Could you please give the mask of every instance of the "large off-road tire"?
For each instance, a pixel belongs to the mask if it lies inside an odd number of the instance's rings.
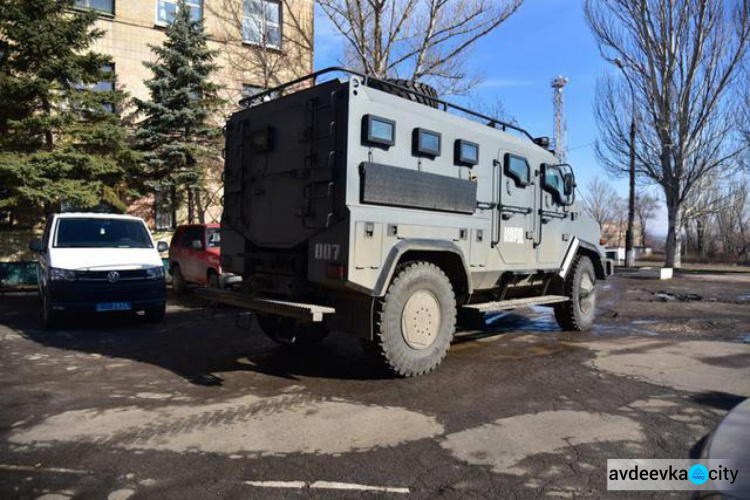
[[[554,306],[555,317],[560,327],[566,331],[584,331],[591,327],[594,321],[596,306],[596,275],[593,264],[590,258],[586,256],[577,256],[572,267],[569,271],[564,283],[564,294],[571,300]]]
[[[287,346],[309,346],[318,344],[326,338],[330,332],[322,322],[310,323],[299,322],[295,319],[272,315],[256,315],[258,325],[263,332],[265,334],[276,343]]]
[[[181,295],[186,291],[187,287],[187,283],[181,271],[180,266],[175,264],[171,270],[172,282],[172,286],[174,291],[177,295]]]
[[[398,268],[384,298],[378,301],[374,319],[375,344],[381,357],[388,368],[395,374],[402,377],[409,377],[428,373],[440,364],[448,352],[456,327],[456,304],[455,295],[450,281],[443,271],[432,263],[419,261],[407,263]]]
[[[431,86],[421,82],[413,82],[409,80],[392,78],[384,81],[374,80],[370,82],[369,86],[409,100],[435,108],[438,108],[438,103],[435,99],[439,98],[436,90]],[[387,85],[390,83],[414,91],[429,97],[423,97],[400,89],[392,85]]]

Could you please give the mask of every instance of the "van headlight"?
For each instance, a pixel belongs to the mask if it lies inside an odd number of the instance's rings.
[[[159,266],[157,267],[151,267],[146,269],[146,279],[155,279],[164,278],[165,274],[163,266]]]
[[[76,281],[76,275],[75,271],[66,269],[54,268],[50,268],[50,279],[54,281]]]

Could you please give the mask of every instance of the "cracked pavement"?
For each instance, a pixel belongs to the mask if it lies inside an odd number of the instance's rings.
[[[0,306],[0,498],[193,498],[382,497],[451,498],[598,498],[606,493],[606,458],[682,458],[696,456],[708,434],[731,408],[750,395],[750,288],[750,275],[682,275],[668,282],[618,275],[601,286],[597,327],[585,334],[560,333],[548,308],[538,307],[500,315],[484,331],[460,331],[443,366],[428,376],[404,380],[389,378],[361,349],[357,339],[336,332],[317,347],[297,352],[275,346],[250,323],[250,329],[237,328],[237,310],[221,308],[210,318],[194,298],[171,299],[166,322],[155,326],[132,316],[89,318],[55,331],[42,330],[36,296],[4,296]],[[643,497],[643,492],[617,492],[617,498]]]

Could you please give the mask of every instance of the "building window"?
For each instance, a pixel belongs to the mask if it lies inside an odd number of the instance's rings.
[[[156,230],[165,230],[173,227],[172,209],[169,205],[169,199],[160,188],[155,188],[154,207],[154,212],[155,226]]]
[[[244,0],[243,37],[245,42],[271,48],[280,49],[282,36],[281,27],[281,2],[274,0]]]
[[[105,79],[95,83],[85,84],[79,81],[75,86],[75,88],[80,91],[89,90],[93,92],[114,92],[116,89],[115,69],[114,64],[108,64],[102,66],[101,72],[105,75]],[[109,113],[115,112],[115,108],[113,103],[108,101],[102,101],[101,104],[103,110]],[[89,111],[95,111],[97,110],[91,109]]]
[[[267,91],[268,89],[261,86],[250,84],[242,84],[242,97],[243,99],[251,97]],[[263,97],[262,102],[266,102],[275,99],[279,97],[279,91],[274,91]]]
[[[93,9],[94,10],[112,15],[114,15],[114,6],[115,0],[75,0],[75,6],[79,8]]]
[[[166,26],[174,20],[178,9],[179,0],[157,0],[156,24],[160,26]],[[202,0],[186,0],[186,6],[190,9],[191,17],[194,21],[201,21],[203,12],[202,5]]]

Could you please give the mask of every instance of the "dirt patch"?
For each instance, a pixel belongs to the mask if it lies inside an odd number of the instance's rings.
[[[707,391],[724,393],[750,397],[750,346],[720,342],[694,341],[683,341],[679,342],[638,338],[623,338],[585,343],[586,347],[596,351],[596,357],[591,364],[597,368],[621,375],[632,376],[649,382],[682,390],[697,392]],[[744,366],[738,366],[737,359],[740,355],[744,361]]]
[[[522,461],[535,455],[558,452],[584,444],[607,442],[624,442],[639,443],[646,439],[640,425],[630,418],[603,413],[593,413],[577,411],[548,411],[534,414],[526,414],[497,420],[491,423],[449,435],[441,446],[449,451],[457,458],[470,464],[491,466],[495,472],[517,475],[522,475],[529,471],[521,465]]]
[[[294,453],[333,454],[364,451],[396,445],[442,434],[444,427],[433,417],[396,407],[364,405],[340,400],[317,400],[301,395],[285,395],[268,398],[246,396],[219,403],[200,405],[178,405],[149,409],[131,406],[100,411],[96,409],[69,411],[48,418],[35,426],[17,429],[10,437],[10,442],[18,444],[47,444],[51,442],[88,442],[128,449],[167,450],[176,452],[201,451],[226,454],[243,453],[250,455],[281,455]]]

